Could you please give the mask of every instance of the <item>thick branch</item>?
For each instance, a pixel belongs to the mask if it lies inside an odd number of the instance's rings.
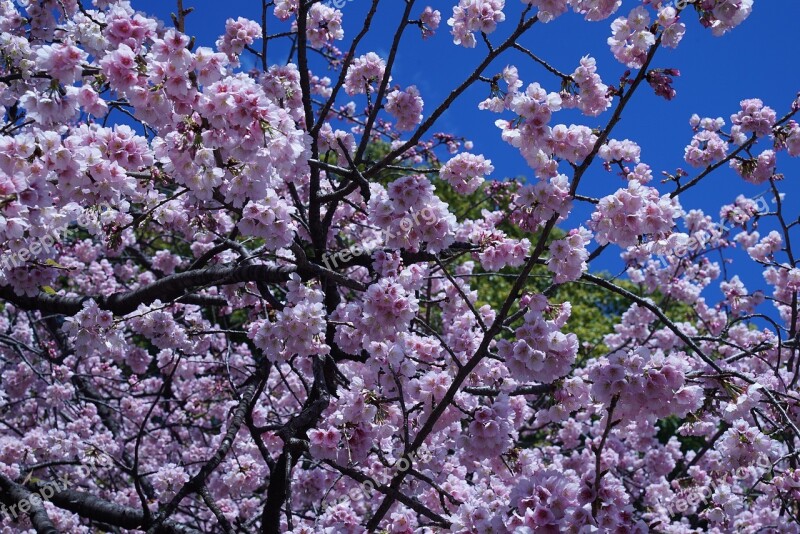
[[[0,472],[0,500],[6,505],[19,508],[22,514],[21,504],[26,502],[28,509],[27,514],[31,522],[38,534],[59,534],[57,530],[44,509],[40,495],[33,493],[21,485],[16,483]],[[6,513],[5,508],[2,512]]]
[[[92,520],[127,529],[140,529],[147,528],[142,511],[110,502],[88,493],[68,489],[57,492],[49,500],[58,507]],[[172,521],[165,521],[158,534],[200,534],[198,531]],[[35,485],[36,490],[41,485]]]
[[[350,280],[339,274],[309,262],[304,262],[300,267],[290,266],[274,267],[263,265],[225,266],[213,266],[202,270],[182,272],[165,277],[139,289],[105,296],[66,297],[41,293],[35,296],[17,295],[10,286],[0,286],[0,298],[22,308],[66,315],[75,315],[81,310],[84,302],[91,299],[95,300],[101,308],[111,311],[116,315],[125,315],[136,310],[139,305],[146,305],[158,300],[165,302],[186,298],[185,291],[207,286],[233,284],[247,282],[276,283],[287,282],[292,272],[298,272],[304,280],[316,277],[330,277],[343,286],[362,291],[365,289],[363,284]],[[191,296],[195,298],[182,301],[192,303],[217,303],[218,299],[208,300],[204,297]]]

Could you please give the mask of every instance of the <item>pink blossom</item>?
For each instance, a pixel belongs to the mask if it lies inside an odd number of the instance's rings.
[[[295,212],[295,208],[282,199],[272,190],[267,190],[266,198],[259,202],[249,201],[243,208],[243,217],[239,225],[243,233],[259,237],[267,241],[268,246],[274,249],[288,246],[292,241],[296,227],[291,215]]]
[[[154,37],[157,27],[156,21],[149,19],[138,13],[131,13],[122,6],[112,9],[106,20],[107,26],[102,33],[115,48],[123,44],[138,52],[146,39]]]
[[[752,13],[753,0],[719,0],[709,1],[707,0],[703,6],[711,15],[708,21],[714,35],[719,36],[729,31],[743,22]]]
[[[578,230],[571,230],[569,235],[565,239],[553,241],[550,246],[550,258],[548,262],[548,269],[555,274],[554,282],[558,284],[578,279],[587,268],[587,261],[589,254],[585,247],[591,240],[591,233],[581,226]]]
[[[659,195],[655,188],[644,186],[632,179],[626,189],[620,189],[614,194],[601,199],[589,223],[589,227],[595,232],[596,240],[601,244],[612,242],[624,247],[635,245],[639,237],[646,234],[659,239],[667,236],[671,233],[674,223],[673,219],[677,218],[681,212],[677,199]]]
[[[307,28],[307,34],[310,45],[316,48],[320,48],[327,44],[344,38],[344,32],[341,25],[342,19],[342,13],[338,9],[334,9],[321,3],[318,3],[311,6],[308,13]]]
[[[622,17],[616,19],[612,24],[612,37],[608,37],[608,43],[616,59],[631,68],[641,68],[650,48],[655,42],[655,35],[649,31],[650,15],[643,6],[638,6],[632,10],[626,18]]]
[[[552,21],[567,11],[568,0],[524,0],[525,3],[538,7],[538,11],[537,16],[542,22],[547,23]]]
[[[742,178],[751,183],[758,185],[774,177],[775,176],[776,156],[774,150],[765,150],[755,158],[744,160],[735,159],[731,160],[730,165]]]
[[[495,169],[491,164],[491,160],[487,160],[481,155],[475,155],[467,153],[461,153],[448,161],[440,170],[440,176],[454,187],[457,192],[461,194],[469,194],[477,190],[484,181],[484,177],[492,173]]]
[[[123,91],[131,88],[135,85],[140,82],[141,75],[138,70],[137,57],[133,50],[127,44],[122,44],[99,61],[100,65],[110,84],[118,90]]]
[[[458,5],[453,8],[453,15],[447,22],[452,28],[453,43],[469,48],[474,48],[476,43],[474,32],[478,31],[489,34],[495,31],[497,24],[506,20],[503,11],[505,0],[460,0]]]
[[[577,95],[562,94],[563,103],[565,108],[578,107],[585,114],[591,116],[597,116],[611,106],[611,99],[608,93],[608,87],[603,83],[597,72],[596,62],[594,58],[586,56],[581,59],[580,66],[573,72],[572,77],[578,88]]]
[[[413,130],[416,126],[422,122],[422,117],[423,101],[416,86],[410,86],[405,91],[395,90],[388,94],[387,99],[386,110],[398,120],[395,126],[398,131],[408,131]]]
[[[80,77],[82,72],[82,66],[87,58],[87,54],[75,46],[70,44],[56,43],[52,45],[46,45],[38,48],[36,52],[37,56],[36,65],[37,68],[50,74],[60,82],[66,84],[70,84]]]
[[[759,136],[769,135],[776,120],[776,112],[768,106],[764,106],[760,99],[749,99],[741,101],[741,111],[731,116],[731,122],[735,125],[740,126],[743,132],[753,133]]]
[[[354,59],[347,73],[345,80],[345,89],[348,95],[362,94],[373,91],[372,84],[380,84],[383,78],[386,66],[384,61],[378,55],[373,52],[367,54]]]
[[[437,10],[433,9],[427,5],[420,16],[420,22],[423,38],[426,39],[434,35],[436,30],[438,29],[441,21],[441,13]]]
[[[800,156],[800,126],[794,121],[790,121],[788,129],[788,134],[786,137],[786,145],[789,155],[795,157]]]
[[[560,331],[571,314],[571,306],[562,304],[554,320],[545,318],[543,313],[547,308],[543,310],[532,308],[525,314],[523,326],[517,329],[515,341],[502,340],[498,342],[498,355],[503,358],[509,369],[518,380],[551,383],[569,372],[578,350],[578,342],[576,334],[565,334]]]
[[[244,51],[245,47],[252,44],[257,39],[261,37],[262,29],[260,25],[256,22],[239,16],[236,20],[232,19],[227,19],[225,27],[225,34],[218,39],[216,44],[219,51],[226,54],[232,64],[238,64],[238,56]]]
[[[583,14],[586,20],[593,21],[598,21],[603,20],[615,13],[622,3],[621,0],[570,0],[570,3],[576,13]]]
[[[277,18],[283,21],[288,20],[289,17],[297,12],[299,0],[276,0],[275,4],[274,13]]]

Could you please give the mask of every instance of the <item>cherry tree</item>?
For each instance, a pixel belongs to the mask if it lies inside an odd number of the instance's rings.
[[[768,104],[748,94],[727,118],[704,117],[702,101],[673,149],[687,164],[659,183],[636,141],[614,137],[627,105],[646,91],[672,100],[677,69],[659,63],[659,49],[679,47],[685,32],[734,33],[755,8],[752,0],[523,0],[453,0],[431,7],[412,0],[362,0],[365,17],[346,35],[342,2],[261,0],[261,19],[229,18],[213,44],[189,36],[194,13],[179,0],[172,21],[162,22],[139,11],[136,0],[0,0],[0,377],[0,492],[2,532],[590,532],[800,532],[800,370],[798,300],[800,277],[793,236],[800,221],[781,192],[780,164],[800,154],[799,101]],[[563,71],[520,39],[570,11],[609,29],[607,43],[623,76],[602,73],[589,55]],[[438,102],[395,73],[404,43],[449,31],[450,46],[471,49],[475,67]],[[500,180],[489,155],[438,126],[446,109],[475,105],[496,118],[496,135],[516,149],[525,180]],[[717,216],[680,203],[680,195],[723,174],[769,188],[771,203],[732,194]],[[624,306],[608,328],[590,340],[568,288],[583,287]],[[628,271],[622,281],[590,267],[601,256],[620,256]],[[602,196],[589,196],[581,186],[589,172],[613,177]],[[763,268],[763,288],[746,288],[741,277]],[[385,47],[370,51],[364,41],[384,32]],[[482,85],[488,98],[473,102],[464,95]]]

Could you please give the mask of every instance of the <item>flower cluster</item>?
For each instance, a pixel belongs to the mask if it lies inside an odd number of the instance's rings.
[[[710,26],[714,35],[721,35],[731,30],[743,22],[751,14],[754,0],[703,0],[701,7],[705,12],[701,21]]]
[[[642,185],[635,180],[630,180],[627,188],[620,189],[613,195],[606,196],[600,200],[588,224],[590,229],[594,231],[597,242],[603,244],[611,242],[623,247],[633,246],[637,243],[640,236],[647,235],[660,240],[671,233],[674,225],[674,220],[681,215],[681,209],[677,199],[667,195],[661,196],[656,188]]]
[[[580,482],[574,471],[570,470],[566,472],[552,469],[539,469],[531,476],[521,478],[509,495],[511,506],[517,510],[511,526],[520,531],[564,531],[568,528],[590,523],[591,519],[590,513],[582,507],[579,500]]]
[[[400,334],[408,329],[411,320],[418,309],[418,300],[398,283],[385,278],[369,287],[362,303],[341,304],[333,315],[342,325],[338,326],[335,341],[340,347],[357,352],[372,342],[384,342],[397,339]]]
[[[423,38],[428,38],[434,35],[436,30],[438,29],[441,21],[441,13],[437,10],[433,9],[427,5],[420,16],[420,22]]]
[[[522,0],[527,4],[535,6],[538,8],[537,18],[544,23],[547,23],[552,21],[567,11],[568,1],[570,0]]]
[[[167,25],[135,10],[136,0],[0,0],[0,487],[57,475],[86,499],[78,509],[56,499],[33,511],[18,497],[0,507],[0,532],[46,528],[88,534],[99,515],[109,530],[125,530],[127,513],[145,499],[154,509],[201,482],[201,506],[179,506],[163,518],[166,529],[286,531],[298,533],[449,530],[461,532],[779,532],[798,534],[800,471],[796,470],[797,371],[798,291],[793,200],[777,190],[787,158],[800,155],[800,125],[751,98],[729,120],[694,115],[686,162],[703,170],[690,180],[680,167],[660,181],[642,157],[643,147],[616,131],[617,115],[601,118],[615,100],[649,88],[626,74],[607,86],[592,55],[564,73],[526,49],[481,39],[506,18],[522,16],[519,33],[537,20],[573,24],[617,18],[622,0],[453,0],[452,36],[478,64],[499,69],[468,78],[487,89],[477,107],[498,113],[500,137],[534,169],[525,179],[489,180],[502,156],[476,153],[471,142],[435,127],[444,105],[424,121],[420,88],[390,78],[409,74],[406,46],[361,50],[391,13],[375,10],[367,40],[339,48],[346,1],[276,0],[270,24],[221,16],[218,46],[205,47],[178,27],[194,27],[186,9]],[[627,65],[641,65],[654,45],[677,47],[692,15],[716,33],[726,32],[751,12],[750,0],[644,0],[613,24],[612,50]],[[714,187],[717,167],[730,156],[730,165],[746,182],[774,185],[774,199],[736,197],[713,219],[697,208],[684,214],[676,199],[702,180]],[[588,275],[590,261],[609,243],[621,245],[620,279]],[[430,38],[442,22],[440,12],[423,4],[400,25]],[[669,99],[676,70],[653,67],[638,76]],[[764,270],[762,284],[737,269],[743,260]],[[523,83],[512,59],[543,78]],[[291,56],[285,64],[269,66],[284,41]]]
[[[232,19],[227,20],[225,26],[225,33],[217,40],[216,44],[219,51],[227,55],[232,64],[238,65],[238,57],[244,50],[246,46],[252,45],[255,40],[261,37],[262,29],[260,25],[256,22],[239,16],[236,20]]]
[[[243,216],[238,225],[244,235],[254,236],[263,239],[268,247],[273,250],[289,246],[292,241],[296,231],[296,224],[292,219],[295,208],[282,199],[272,190],[268,190],[264,199],[258,202],[250,201],[243,209]]]
[[[602,81],[597,71],[596,59],[585,55],[581,60],[578,68],[573,72],[571,76],[578,88],[577,94],[573,95],[566,92],[561,93],[563,108],[570,108],[577,107],[585,114],[589,116],[596,116],[600,114],[611,106],[611,98],[608,93],[609,88]]]
[[[589,21],[597,21],[604,20],[616,12],[622,4],[621,0],[570,0],[570,4],[576,13],[584,15],[584,18]]]
[[[158,491],[162,502],[168,502],[182,488],[185,483],[189,481],[189,476],[184,468],[173,463],[169,463],[162,466],[152,477],[152,487]]]
[[[775,267],[771,266],[764,270],[763,276],[766,282],[774,288],[773,293],[775,307],[777,308],[783,320],[789,322],[791,321],[791,311],[793,299],[793,295],[800,290],[800,269],[792,267],[786,264],[781,264]],[[765,299],[763,294],[758,293],[756,294],[761,300]]]
[[[702,119],[696,114],[690,118],[690,124],[696,132],[690,144],[686,146],[685,151],[684,158],[686,162],[695,167],[705,167],[725,158],[727,154],[728,144],[720,135],[720,130],[725,124],[724,119],[720,118],[715,119],[707,118]]]
[[[297,12],[299,5],[299,0],[276,0],[275,3],[274,13],[276,17],[280,20],[284,21],[289,19],[291,15]]]
[[[369,203],[370,209],[370,221],[378,227],[385,229],[386,246],[418,250],[424,242],[428,250],[435,252],[441,251],[453,242],[453,234],[456,224],[455,217],[449,212],[447,204],[441,201],[434,193],[434,187],[424,175],[409,175],[390,183],[386,190],[381,189],[374,193]]]
[[[116,49],[105,56],[99,63],[103,73],[107,78],[112,87],[119,91],[124,91],[140,83],[140,75],[135,52],[126,44],[122,44]]]
[[[461,153],[448,161],[440,170],[440,177],[451,185],[459,194],[470,194],[477,190],[484,181],[484,177],[492,173],[494,168],[491,164],[491,160],[487,160],[484,156],[467,153]]]
[[[795,157],[800,156],[800,125],[795,121],[790,121],[786,128],[785,143],[789,155]]]
[[[344,32],[342,28],[342,14],[339,10],[321,3],[318,3],[311,6],[309,10],[307,24],[307,33],[309,44],[316,48],[321,48],[327,44],[331,43],[335,40],[340,40],[344,38]]]
[[[750,257],[757,261],[764,262],[768,261],[773,255],[777,251],[781,250],[782,243],[782,239],[779,233],[773,230],[756,244],[749,245],[746,250]],[[754,232],[755,239],[758,239],[758,232]]]
[[[519,149],[528,163],[536,172],[538,176],[551,177],[556,175],[558,163],[552,156],[563,157],[572,161],[577,157],[588,154],[593,144],[591,130],[581,126],[570,126],[558,125],[552,128],[548,125],[553,113],[562,109],[562,97],[556,92],[548,92],[537,83],[530,84],[523,93],[518,90],[523,85],[517,76],[516,70],[508,69],[503,73],[508,85],[509,91],[505,99],[493,98],[481,103],[481,108],[501,112],[504,108],[512,111],[519,117],[512,121],[500,119],[494,123],[501,129],[501,139]],[[590,131],[588,135],[584,135],[586,130]]]
[[[468,220],[464,222],[456,235],[456,240],[474,243],[480,247],[480,251],[475,255],[484,269],[490,271],[498,271],[507,266],[517,267],[523,264],[530,249],[530,243],[528,239],[520,240],[509,238],[506,233],[496,227],[505,219],[501,211],[491,215],[484,211],[485,219],[476,221]]]
[[[524,324],[516,330],[516,341],[500,340],[497,344],[497,355],[503,359],[516,380],[525,381],[537,381],[543,383],[552,383],[569,372],[578,350],[578,340],[575,334],[565,334],[561,332],[571,313],[571,307],[568,302],[558,306],[550,305],[542,294],[531,299],[524,317]]]
[[[731,160],[730,165],[733,170],[740,176],[748,182],[758,185],[763,183],[770,179],[775,175],[776,161],[776,153],[772,150],[765,150],[755,158],[742,160],[738,159]]]
[[[650,15],[644,6],[638,6],[631,11],[627,17],[617,18],[612,25],[612,36],[608,38],[608,43],[616,59],[630,68],[639,68],[643,66],[649,50],[655,43],[655,36],[650,30]]]
[[[659,10],[657,19],[660,26],[664,28],[662,34],[662,41],[666,47],[676,48],[684,36],[686,29],[685,24],[681,23],[676,8],[665,3]]]
[[[154,37],[158,29],[156,21],[137,13],[123,3],[113,7],[106,15],[105,19],[107,24],[102,35],[107,39],[108,43],[117,47],[123,44],[138,52],[146,40]]]
[[[95,301],[87,301],[83,306],[80,312],[73,317],[67,320],[64,331],[72,337],[75,349],[84,352],[88,352],[100,349],[102,347],[107,349],[113,346],[114,342],[118,340],[118,334],[115,328],[113,314],[106,310],[101,310]]]
[[[397,122],[395,126],[398,131],[408,131],[412,130],[421,123],[422,117],[423,101],[416,86],[410,86],[405,91],[395,90],[387,95],[386,111],[396,118]]]
[[[539,226],[544,224],[552,217],[557,215],[559,219],[566,218],[570,211],[572,205],[569,193],[569,183],[566,176],[558,175],[547,180],[541,179],[534,185],[527,185],[521,188],[514,201],[516,208],[512,214],[512,220],[523,229],[532,231]]]
[[[468,425],[467,432],[461,437],[461,444],[466,450],[468,454],[478,459],[485,459],[493,457],[508,450],[513,445],[513,421],[511,408],[508,396],[498,396],[491,404],[479,406],[474,412],[472,421]]]
[[[453,7],[453,15],[447,22],[452,28],[453,43],[469,48],[474,48],[476,44],[474,32],[478,31],[487,34],[494,32],[498,24],[506,19],[503,10],[506,0],[460,0],[457,6]]]
[[[571,230],[566,238],[553,241],[550,246],[550,258],[548,262],[548,269],[555,274],[553,282],[560,284],[569,281],[577,280],[587,268],[586,261],[589,255],[585,247],[591,242],[591,233],[582,226],[577,229]]]
[[[383,59],[373,52],[369,53],[354,59],[348,70],[345,80],[345,89],[348,95],[364,94],[373,91],[372,84],[378,85],[382,82],[386,65]]]
[[[150,340],[154,346],[160,349],[174,349],[189,353],[194,352],[195,348],[186,333],[185,329],[174,319],[174,313],[167,311],[168,307],[157,300],[150,306],[141,305],[131,319],[130,324],[134,331]],[[163,354],[170,354],[169,350]]]
[[[740,102],[741,109],[738,113],[731,115],[731,122],[735,125],[740,127],[742,132],[749,133],[753,133],[758,136],[765,136],[772,133],[772,128],[776,121],[776,113],[772,108],[765,106],[761,100],[757,99],[747,99]]]
[[[599,157],[608,162],[628,162],[639,163],[641,150],[639,146],[634,142],[627,139],[620,141],[611,139],[601,146],[598,152]]]
[[[610,406],[614,397],[618,399],[614,413],[615,418],[626,420],[660,418],[675,414],[682,417],[699,407],[703,400],[703,392],[701,387],[686,384],[685,373],[690,369],[684,353],[676,352],[667,356],[661,350],[651,351],[643,347],[635,350],[618,350],[597,361],[589,371],[589,376],[593,384],[591,394],[598,401]]]
[[[62,43],[55,43],[52,45],[45,45],[37,49],[36,54],[36,66],[38,69],[48,73],[60,82],[64,84],[70,84],[81,77],[83,63],[87,60],[87,53],[73,45]]]
[[[297,275],[292,275],[287,296],[287,306],[277,313],[274,321],[262,320],[253,322],[249,331],[249,336],[271,361],[286,361],[295,355],[304,356],[327,354],[330,348],[324,343],[325,317],[322,292],[316,289],[306,287]]]
[[[721,436],[716,448],[719,452],[724,466],[730,469],[734,469],[741,466],[753,465],[762,456],[770,458],[774,455],[775,442],[763,433],[743,419],[739,419]]]
[[[677,92],[672,86],[673,80],[673,76],[679,76],[680,72],[676,69],[655,69],[648,72],[646,76],[647,83],[654,89],[656,95],[665,98],[666,100],[670,100],[676,96]]]

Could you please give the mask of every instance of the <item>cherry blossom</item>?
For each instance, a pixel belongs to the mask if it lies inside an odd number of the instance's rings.
[[[581,0],[452,0],[447,6],[277,0],[238,14],[234,5],[178,7],[168,22],[147,15],[139,0],[0,0],[0,529],[4,532],[575,532],[798,532],[800,384],[797,224],[791,179],[800,147],[799,103],[748,98],[727,110],[724,98],[693,103],[686,137],[652,144],[631,122],[632,102],[645,106],[647,126],[660,134],[684,97],[690,70],[658,49],[700,43],[711,73],[727,42],[715,38],[749,23],[753,0],[659,1]],[[459,80],[442,80],[420,67],[425,50],[470,65]],[[564,62],[571,38],[587,48]],[[198,17],[220,38],[206,42]],[[445,12],[451,35],[436,35]],[[553,28],[559,39],[536,39]],[[683,156],[680,168],[660,167]]]
[[[453,8],[453,16],[446,22],[452,27],[453,43],[469,48],[474,48],[476,44],[474,32],[478,31],[488,34],[494,32],[498,24],[505,20],[503,9],[505,5],[505,0],[460,0],[458,5]]]

